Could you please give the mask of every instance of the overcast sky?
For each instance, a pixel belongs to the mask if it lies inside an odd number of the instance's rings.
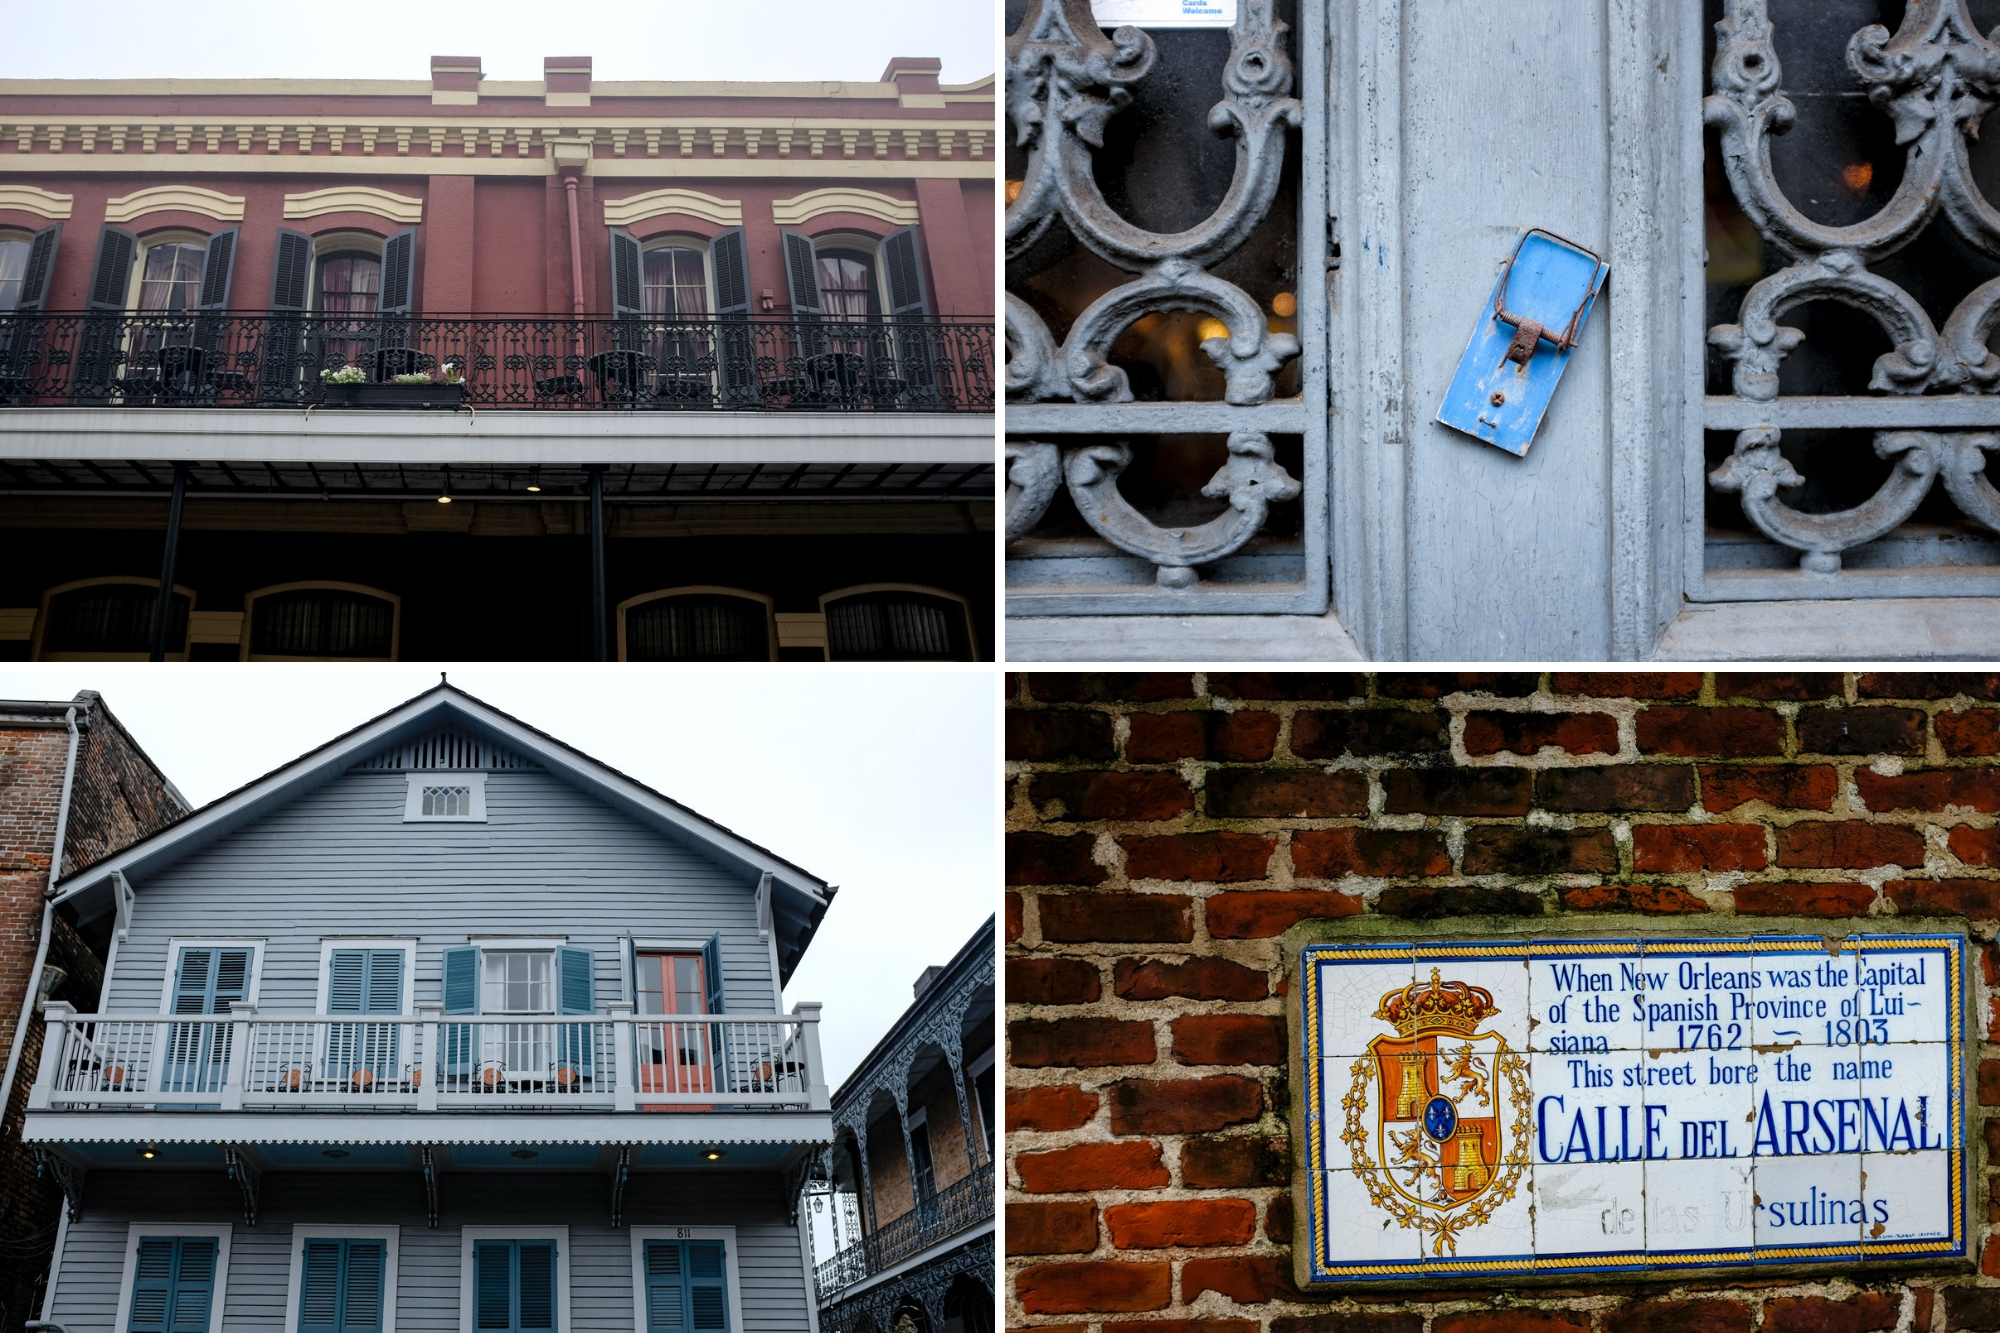
[[[214,0],[180,14],[151,0],[96,0],[85,8],[0,0],[5,36],[0,42],[0,78],[250,77],[428,79],[430,55],[479,55],[489,79],[540,80],[544,56],[592,56],[594,78],[609,80],[876,80],[894,55],[942,58],[945,82],[969,82],[995,72],[996,19],[992,0],[868,0],[840,5],[806,0],[730,0],[729,4],[686,0],[568,0],[556,5],[508,0],[433,0],[381,10],[319,5],[272,5],[260,0]]]
[[[476,666],[448,667],[451,683],[662,792],[837,885],[841,891],[787,989],[786,999],[823,1001],[822,1044],[832,1087],[847,1075],[912,1000],[911,984],[926,965],[946,962],[996,907],[997,682],[990,670],[739,669],[723,671]],[[94,689],[190,802],[203,805],[438,683],[437,666],[43,664],[0,668],[0,699],[69,699],[80,689]]]

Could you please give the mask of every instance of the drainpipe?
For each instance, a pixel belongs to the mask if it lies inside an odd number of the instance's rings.
[[[37,952],[25,993],[4,1075],[0,1077],[0,1115],[5,1115],[43,974],[51,931],[56,884],[62,869],[62,855],[71,800],[76,759],[79,746],[79,733],[76,723],[76,709],[73,705],[66,710],[65,723],[69,732],[69,746],[59,804],[51,866],[45,891],[45,901]]]
[[[185,464],[175,463],[173,467],[173,480],[162,569],[160,576],[150,661],[163,662],[168,651],[177,549],[180,536],[187,471]]]
[[[578,179],[591,157],[591,145],[586,141],[565,138],[556,140],[550,147],[557,169],[562,174],[566,191],[572,286],[572,314],[579,319],[584,318],[583,277],[581,256],[578,193]]]

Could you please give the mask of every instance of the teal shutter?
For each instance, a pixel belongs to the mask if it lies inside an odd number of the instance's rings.
[[[558,1011],[563,1014],[577,1015],[594,1013],[594,958],[591,950],[571,947],[558,947],[557,952],[558,984]],[[582,1025],[566,1025],[559,1029],[557,1060],[558,1066],[569,1065],[587,1077],[593,1071],[592,1028]]]
[[[704,977],[706,1013],[721,1014],[725,1012],[719,932],[710,937],[703,946],[701,955]]]
[[[259,376],[259,397],[291,402],[302,385],[309,390],[318,389],[316,357],[308,353],[306,316],[314,246],[312,238],[304,233],[280,228],[276,237],[269,308],[273,318],[265,324],[263,360]]]
[[[334,950],[329,959],[328,1014],[401,1014],[404,951],[392,950]],[[377,1080],[397,1076],[398,1030],[391,1024],[378,1025],[332,1025],[328,1037],[327,1068],[332,1077],[346,1081],[358,1067],[370,1070]]]
[[[313,259],[313,239],[304,233],[282,229],[278,232],[274,261],[270,307],[273,313],[295,314],[304,312],[308,306],[310,273]]]
[[[517,1333],[553,1333],[556,1326],[555,1259],[553,1242],[518,1242],[517,1247],[518,1274]]]
[[[628,231],[612,230],[610,236],[611,291],[614,317],[636,319],[644,316],[641,245]]]
[[[726,1333],[729,1324],[723,1244],[719,1241],[674,1241],[648,1242],[645,1257],[647,1333]]]
[[[198,309],[209,312],[219,312],[227,310],[234,255],[240,229],[231,227],[220,231],[209,237],[204,259],[204,269],[197,300]]]
[[[386,1270],[386,1247],[384,1242],[372,1240],[352,1240],[345,1242],[346,1260],[342,1294],[340,1333],[375,1333],[382,1328]]]
[[[810,237],[791,231],[781,231],[785,265],[792,310],[796,316],[818,318],[823,314],[823,306],[817,281],[815,248]]]
[[[212,1307],[218,1242],[211,1238],[144,1237],[140,1240],[128,1333],[208,1333]]]
[[[20,291],[13,314],[26,314],[36,312],[44,305],[59,243],[62,224],[58,222],[35,233],[32,239]]]
[[[405,229],[386,238],[383,250],[378,311],[383,314],[410,314],[413,308],[414,295],[415,229]]]
[[[690,1324],[695,1333],[720,1333],[727,1329],[727,1305],[722,1243],[718,1241],[685,1241]]]
[[[686,1326],[686,1298],[681,1241],[652,1241],[646,1245],[645,1268],[648,1333],[684,1333]]]
[[[556,1333],[555,1245],[550,1241],[484,1241],[476,1243],[474,1280],[475,1328],[483,1333]]]
[[[514,1329],[512,1265],[514,1244],[504,1242],[479,1242],[475,1249],[475,1327],[479,1330],[505,1331]]]
[[[94,312],[121,314],[125,311],[131,271],[137,252],[137,239],[134,233],[118,227],[105,226],[100,233],[100,245],[89,289],[88,308]]]
[[[300,1316],[298,1333],[339,1333],[340,1323],[341,1274],[344,1243],[336,1240],[307,1240],[303,1243]]]
[[[881,241],[880,246],[892,314],[922,316],[928,311],[915,227],[904,227],[892,232]]]
[[[478,979],[480,951],[476,946],[446,949],[443,956],[443,1011],[447,1014],[474,1014],[478,1008]],[[468,1024],[449,1024],[441,1028],[445,1077],[462,1080],[470,1077],[475,1057],[477,1034],[476,1026]]]
[[[87,295],[87,309],[95,318],[85,319],[79,343],[74,385],[78,396],[87,399],[104,395],[119,374],[125,340],[120,316],[124,316],[132,268],[137,254],[137,238],[133,232],[107,225],[100,231],[100,242]]]
[[[744,233],[739,226],[720,233],[710,241],[710,256],[718,320],[718,340],[717,353],[722,401],[734,405],[755,404],[758,400],[755,361],[754,335],[748,320],[751,305]]]
[[[172,1013],[186,1015],[227,1013],[230,1002],[247,1000],[251,957],[250,949],[183,949],[176,973]],[[226,1027],[207,1024],[179,1024],[170,1029],[165,1090],[179,1092],[218,1090],[226,1074],[230,1035]]]
[[[879,247],[890,300],[891,320],[895,327],[896,376],[902,380],[909,402],[926,403],[936,400],[936,367],[925,319],[928,309],[916,228],[904,227],[885,236]]]

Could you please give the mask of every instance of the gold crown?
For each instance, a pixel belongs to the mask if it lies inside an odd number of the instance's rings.
[[[1441,984],[1439,969],[1433,968],[1429,988],[1421,988],[1418,983],[1384,995],[1374,1017],[1392,1022],[1404,1037],[1413,1037],[1427,1032],[1442,1030],[1470,1036],[1487,1015],[1499,1012],[1488,990],[1456,981]]]

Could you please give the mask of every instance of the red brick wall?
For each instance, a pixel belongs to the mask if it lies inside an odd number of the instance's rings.
[[[2000,1330],[2000,1243],[1984,1240],[1977,1274],[1894,1275],[1859,1269],[1798,1279],[1433,1294],[1305,1295],[1292,1286],[1287,1004],[1280,934],[1305,918],[1594,913],[1825,916],[1963,915],[1991,942],[2000,914],[2000,673],[1504,673],[1022,674],[1007,681],[1007,1313],[1010,1324],[1102,1333],[1751,1333]],[[2000,1060],[1983,1062],[1979,1102],[2000,1106]],[[2000,1003],[1982,994],[1988,1040],[2000,1039]],[[1984,991],[1996,981],[1996,949],[1987,943]],[[1985,1131],[2000,1161],[2000,1115]]]

